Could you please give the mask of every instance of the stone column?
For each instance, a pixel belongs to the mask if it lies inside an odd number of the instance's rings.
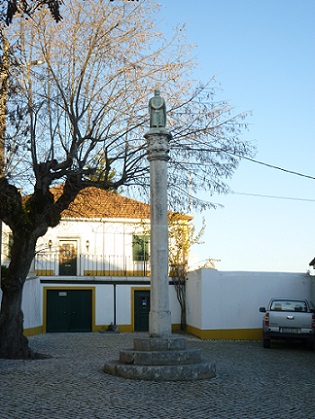
[[[108,362],[104,365],[103,372],[127,378],[159,381],[190,380],[203,379],[215,377],[215,364],[201,358],[201,349],[186,349],[186,340],[182,338],[171,336],[171,313],[169,309],[168,247],[167,169],[170,134],[166,129],[166,111],[164,99],[160,97],[160,93],[157,89],[149,102],[150,120],[150,130],[145,136],[147,143],[147,153],[150,164],[150,211],[151,229],[150,252],[151,266],[151,299],[149,323],[149,338],[134,338],[134,348],[130,350],[120,351],[119,361]]]
[[[150,163],[150,213],[151,225],[150,248],[151,274],[151,295],[149,325],[149,331],[150,337],[166,337],[171,335],[171,313],[169,309],[169,289],[168,266],[168,217],[167,194],[167,171],[168,153],[169,149],[168,145],[171,135],[164,127],[152,128],[145,136],[148,143],[148,159]]]

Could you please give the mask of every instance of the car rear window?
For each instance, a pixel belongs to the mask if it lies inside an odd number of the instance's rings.
[[[307,312],[307,306],[305,302],[304,301],[294,300],[273,300],[271,304],[270,310],[275,311],[296,311]]]

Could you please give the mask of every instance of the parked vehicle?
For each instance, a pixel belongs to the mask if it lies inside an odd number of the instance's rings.
[[[273,298],[275,299],[271,299],[267,307],[260,307],[259,311],[265,314],[263,320],[263,346],[266,348],[270,348],[271,340],[275,339],[286,340],[297,340],[305,342],[310,349],[315,349],[315,307],[313,303],[307,300],[299,299]]]

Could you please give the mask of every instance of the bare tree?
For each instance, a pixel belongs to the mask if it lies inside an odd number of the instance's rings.
[[[46,7],[50,10],[51,15],[56,22],[61,21],[60,7],[63,2],[62,0],[0,0],[0,21],[7,25],[11,24],[13,19],[17,14],[22,15],[26,17],[30,17],[34,14],[36,10],[40,10],[41,8]]]
[[[185,216],[175,213],[171,213],[169,216],[169,256],[170,274],[176,291],[177,299],[180,305],[181,311],[181,330],[186,331],[186,282],[188,279],[188,270],[189,254],[192,246],[198,244],[202,244],[201,239],[205,230],[205,222],[204,218],[200,229],[197,233],[194,226],[190,222],[189,216]]]
[[[207,85],[192,86],[190,73],[195,65],[190,56],[190,47],[185,44],[182,27],[175,31],[172,39],[166,39],[154,27],[155,5],[149,0],[137,3],[123,2],[68,0],[62,21],[55,25],[44,11],[36,13],[31,20],[15,19],[9,29],[11,41],[20,44],[15,56],[18,88],[14,96],[10,96],[8,106],[14,115],[17,102],[25,123],[19,126],[20,136],[15,134],[14,118],[8,118],[6,142],[6,161],[4,174],[0,179],[0,218],[12,229],[13,239],[11,263],[2,284],[2,303],[0,317],[0,357],[23,358],[31,356],[27,340],[23,335],[23,315],[21,309],[22,290],[35,250],[37,239],[59,223],[62,211],[66,209],[80,191],[90,186],[113,190],[123,187],[125,192],[146,198],[146,191],[149,184],[149,167],[146,157],[146,145],[143,135],[149,128],[147,106],[148,100],[155,88],[160,88],[168,106],[168,125],[173,135],[170,145],[169,190],[171,208],[175,210],[187,209],[192,200],[202,208],[205,204],[188,193],[189,189],[195,194],[200,190],[227,192],[226,179],[232,175],[241,157],[251,153],[251,146],[238,138],[243,129],[245,115],[233,115],[233,109],[228,103],[212,99],[216,93],[211,82]],[[55,200],[50,190],[53,185],[64,184],[62,195]],[[30,196],[26,202],[21,193],[21,189]],[[29,65],[35,61],[44,65],[34,67]]]

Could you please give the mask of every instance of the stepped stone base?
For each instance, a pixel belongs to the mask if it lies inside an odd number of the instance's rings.
[[[166,337],[168,338],[138,338],[134,340],[134,349],[130,349],[121,351],[119,361],[113,361],[105,364],[103,368],[104,372],[109,374],[131,379],[159,381],[183,381],[203,379],[209,379],[215,377],[215,364],[207,360],[201,360],[201,349],[186,349],[186,340],[182,338]]]

